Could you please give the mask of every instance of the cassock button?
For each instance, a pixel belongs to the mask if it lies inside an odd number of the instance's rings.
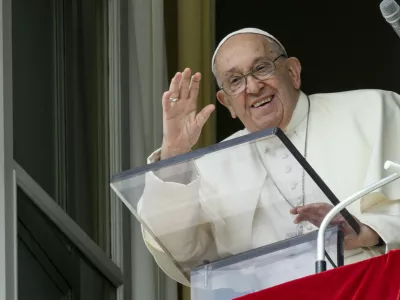
[[[276,154],[275,150],[272,148],[266,148],[266,153],[270,154],[271,156],[275,156]]]
[[[284,153],[282,156],[282,159],[286,159],[290,156],[289,155],[288,153]]]
[[[299,206],[303,205],[303,197],[301,196],[297,198],[297,205]]]

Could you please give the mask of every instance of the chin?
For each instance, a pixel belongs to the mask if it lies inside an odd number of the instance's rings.
[[[271,125],[265,124],[261,125],[261,124],[259,125],[245,126],[248,131],[250,132],[254,132],[261,131],[267,129],[278,127],[277,125]]]
[[[279,122],[275,121],[271,122],[267,122],[256,124],[256,128],[258,128],[257,132],[262,130],[271,128],[280,127],[279,124]]]

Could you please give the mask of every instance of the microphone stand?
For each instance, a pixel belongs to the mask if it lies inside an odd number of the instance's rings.
[[[387,161],[384,166],[386,170],[390,169],[395,172],[395,173],[384,178],[368,186],[362,190],[354,194],[338,204],[327,214],[321,224],[318,232],[317,249],[317,260],[315,265],[316,273],[326,271],[325,250],[325,233],[328,226],[333,218],[342,210],[349,205],[368,194],[375,190],[400,178],[400,165],[390,161]]]

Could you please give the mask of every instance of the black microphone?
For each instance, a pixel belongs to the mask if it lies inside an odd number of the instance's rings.
[[[395,0],[385,0],[381,2],[380,7],[383,16],[386,20],[393,28],[400,38],[400,8],[398,4]]]

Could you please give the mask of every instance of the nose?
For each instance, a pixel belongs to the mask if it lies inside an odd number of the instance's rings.
[[[249,94],[258,94],[260,90],[263,86],[263,83],[252,76],[251,75],[246,77],[246,93]]]

